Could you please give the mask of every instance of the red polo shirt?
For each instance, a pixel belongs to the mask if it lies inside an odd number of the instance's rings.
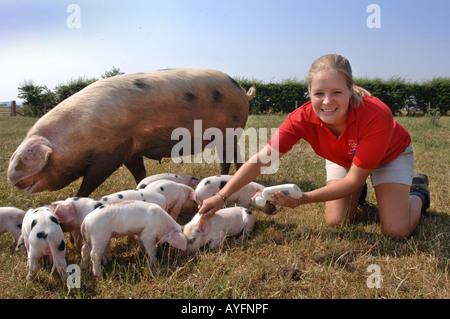
[[[352,163],[363,169],[373,169],[393,160],[402,153],[411,142],[410,136],[406,129],[394,120],[391,110],[382,102],[378,98],[365,96],[359,107],[355,109],[350,101],[346,128],[339,137],[335,136],[314,112],[311,102],[306,103],[288,115],[287,119],[282,124],[269,142],[271,146],[283,153],[287,153],[300,139],[306,140],[318,155],[346,168],[350,168]],[[275,142],[277,133],[279,137],[279,148]]]

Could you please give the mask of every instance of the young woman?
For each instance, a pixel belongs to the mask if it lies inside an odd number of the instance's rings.
[[[268,157],[277,160],[291,149],[301,139],[306,140],[318,155],[326,159],[327,183],[324,187],[304,193],[300,199],[294,199],[281,192],[275,194],[273,204],[292,208],[306,203],[326,202],[326,220],[328,225],[341,225],[353,219],[356,213],[360,193],[369,174],[375,191],[383,233],[398,239],[408,237],[417,226],[422,212],[429,208],[430,202],[427,176],[423,174],[413,175],[413,153],[410,136],[406,129],[394,120],[391,110],[382,102],[363,89],[354,84],[350,64],[346,58],[333,54],[323,56],[312,63],[307,79],[308,89],[311,100],[291,113],[265,147],[246,162],[218,194],[204,201],[199,211],[206,219],[222,207],[226,198],[260,175],[262,169],[271,165],[266,161]]]

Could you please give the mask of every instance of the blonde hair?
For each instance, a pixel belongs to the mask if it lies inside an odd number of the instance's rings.
[[[361,87],[357,86],[353,80],[352,71],[351,65],[348,60],[340,55],[336,54],[329,54],[320,57],[313,62],[309,70],[309,74],[306,80],[308,87],[309,92],[311,87],[311,82],[314,75],[322,71],[327,70],[334,70],[339,72],[344,75],[346,81],[349,89],[352,91],[352,97],[353,105],[356,109],[362,101],[363,96],[371,96],[370,92]]]

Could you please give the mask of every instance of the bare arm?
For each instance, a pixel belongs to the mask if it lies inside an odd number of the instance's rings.
[[[272,149],[270,145],[267,145],[252,157],[245,163],[241,167],[219,192],[221,196],[217,195],[211,197],[205,200],[199,210],[199,214],[203,214],[208,213],[213,214],[222,207],[224,203],[222,197],[223,196],[228,197],[258,177],[264,169],[269,167],[273,163],[280,158],[283,154]]]
[[[362,169],[353,164],[352,165],[348,174],[343,178],[331,184],[309,192],[304,192],[302,197],[298,199],[294,199],[281,192],[274,193],[275,200],[271,203],[279,206],[292,207],[290,208],[296,207],[302,204],[321,202],[333,200],[346,197],[352,194],[364,185],[364,183],[371,171],[371,170]]]

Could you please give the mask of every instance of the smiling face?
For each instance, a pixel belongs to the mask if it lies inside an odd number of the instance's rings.
[[[310,93],[313,109],[315,113],[327,126],[333,133],[339,136],[345,128],[347,120],[349,103],[352,96],[352,91],[348,86],[345,77],[340,72],[332,70],[325,70],[317,73],[311,78],[310,87]]]

